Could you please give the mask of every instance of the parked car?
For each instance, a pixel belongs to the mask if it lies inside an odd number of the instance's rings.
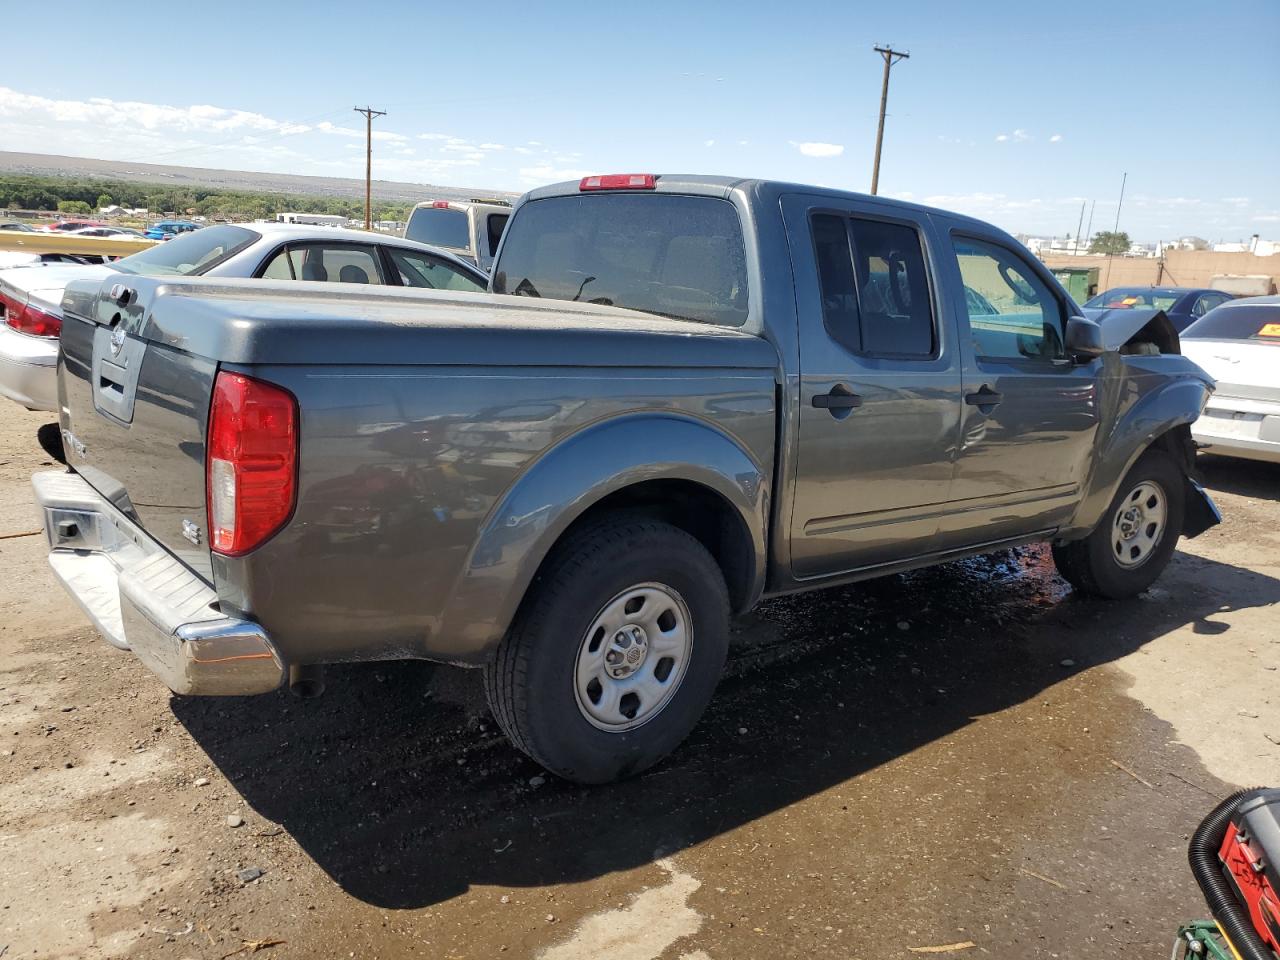
[[[1215,391],[1200,419],[1192,427],[1193,436],[1208,453],[1280,463],[1280,296],[1236,300],[1213,309],[1181,334],[1183,352],[1217,380]]]
[[[510,202],[499,199],[475,199],[467,201],[435,200],[418,203],[411,212],[404,231],[405,238],[441,247],[487,270],[491,265],[511,210]]]
[[[0,221],[0,230],[5,231],[10,231],[32,233],[38,232],[25,223],[16,221],[5,222]]]
[[[168,240],[178,235],[195,231],[204,226],[197,222],[181,220],[162,220],[147,227],[144,233],[145,239],[158,240]]]
[[[1099,309],[1140,309],[1153,308],[1163,310],[1179,333],[1210,310],[1233,299],[1233,294],[1207,288],[1154,287],[1122,287],[1105,291],[1086,302],[1083,306]]]
[[[1050,541],[1060,570],[1081,592],[1130,597],[1155,581],[1182,535],[1196,536],[1219,518],[1196,481],[1190,427],[1210,394],[1210,377],[1178,352],[1167,321],[1111,316],[1105,329],[1085,318],[1048,271],[1005,232],[973,219],[892,200],[766,181],[640,174],[600,177],[534,190],[513,209],[487,295],[119,275],[71,283],[64,300],[59,411],[71,470],[34,476],[55,572],[112,644],[128,647],[179,695],[267,693],[283,684],[316,693],[323,663],[418,657],[483,668],[491,708],[512,742],[551,771],[582,783],[611,780],[648,768],[685,738],[714,692],[727,651],[730,614],[769,596],[841,584],[1028,542]]]
[[[0,271],[0,394],[32,410],[57,410],[55,370],[62,319],[61,299],[67,282],[80,277],[103,278],[113,271],[133,275],[170,276],[256,277],[285,280],[330,280],[340,282],[480,291],[486,287],[488,277],[476,267],[444,251],[420,244],[347,229],[269,224],[212,226],[118,260],[107,267],[83,265],[38,266]]]
[[[139,240],[146,239],[144,233],[133,229],[110,226],[88,226],[69,231],[65,231],[66,235],[110,239]]]
[[[53,232],[68,232],[78,230],[87,227],[94,227],[107,226],[103,221],[84,219],[67,219],[53,222],[44,226],[43,230]]]

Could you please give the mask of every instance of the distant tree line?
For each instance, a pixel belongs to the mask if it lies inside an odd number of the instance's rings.
[[[351,218],[364,218],[363,199],[284,193],[260,193],[199,186],[161,187],[151,184],[93,178],[89,179],[0,174],[0,208],[88,214],[111,204],[132,208],[145,208],[153,214],[169,211],[184,215],[190,211],[203,216],[245,220],[274,218],[276,213],[287,211],[339,215]],[[375,202],[373,212],[374,220],[405,220],[412,204]]]

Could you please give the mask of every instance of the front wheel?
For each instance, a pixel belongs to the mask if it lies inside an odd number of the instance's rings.
[[[1182,471],[1168,454],[1154,449],[1143,453],[1122,481],[1106,513],[1091,534],[1082,540],[1054,545],[1052,552],[1058,570],[1079,592],[1114,599],[1131,597],[1147,589],[1167,566],[1183,527],[1185,482]]]
[[[684,531],[661,522],[615,517],[591,525],[572,535],[547,563],[485,675],[486,693],[497,721],[515,745],[556,775],[581,783],[602,783],[641,772],[673,750],[696,724],[717,685],[727,651],[729,601],[721,570],[703,545]]]

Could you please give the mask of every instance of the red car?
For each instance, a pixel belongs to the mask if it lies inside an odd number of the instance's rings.
[[[81,219],[68,219],[49,224],[44,227],[45,230],[58,232],[65,231],[74,230],[86,227],[95,227],[104,226],[108,225],[104,221]]]

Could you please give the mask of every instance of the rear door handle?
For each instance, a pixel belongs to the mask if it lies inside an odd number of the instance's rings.
[[[850,410],[860,407],[863,401],[861,397],[842,384],[838,384],[829,392],[825,394],[815,394],[811,399],[812,407],[831,410]]]
[[[1003,395],[984,384],[977,392],[969,393],[965,395],[965,402],[970,405],[981,407],[993,407],[1003,401]]]

